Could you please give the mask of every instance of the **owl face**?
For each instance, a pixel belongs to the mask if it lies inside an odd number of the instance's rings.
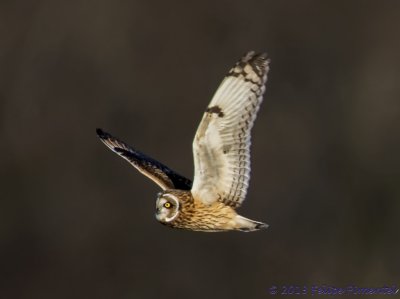
[[[163,223],[169,223],[176,219],[178,216],[180,211],[179,210],[180,206],[179,201],[174,195],[168,194],[159,193],[156,203],[156,216],[157,220]]]

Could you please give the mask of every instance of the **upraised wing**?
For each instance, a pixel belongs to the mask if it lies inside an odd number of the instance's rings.
[[[132,148],[123,142],[100,129],[95,130],[99,138],[106,146],[126,160],[136,168],[140,172],[152,180],[164,190],[169,189],[175,189],[190,190],[192,185],[192,181],[180,175],[161,163]]]
[[[193,148],[195,172],[192,190],[193,197],[208,204],[219,201],[236,208],[242,203],[246,196],[250,175],[250,159],[251,129],[262,101],[269,68],[269,61],[266,54],[256,54],[250,51],[232,68],[217,90],[202,119],[195,136],[193,143]]]

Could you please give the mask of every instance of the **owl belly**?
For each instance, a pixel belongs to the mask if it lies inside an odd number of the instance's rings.
[[[236,221],[235,221],[237,214],[234,209],[219,202],[209,205],[205,205],[200,202],[195,202],[190,205],[183,206],[179,216],[172,224],[173,227],[197,231],[214,232],[232,230],[236,230]]]

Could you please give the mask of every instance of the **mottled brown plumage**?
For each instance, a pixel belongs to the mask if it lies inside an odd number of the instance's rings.
[[[260,229],[264,224],[259,222],[255,222],[251,220],[239,216],[233,208],[217,201],[212,204],[205,204],[201,201],[194,199],[190,191],[178,190],[174,190],[167,190],[159,194],[157,202],[161,199],[166,199],[169,203],[172,197],[176,198],[179,202],[179,211],[177,217],[172,221],[165,221],[165,218],[160,218],[159,221],[164,224],[171,227],[199,231],[215,232],[231,230],[242,230],[244,231]],[[158,208],[162,209],[165,202],[163,202]],[[243,223],[249,224],[249,227],[243,227]],[[237,222],[237,217],[241,218],[242,222]],[[174,211],[175,214],[178,211]],[[171,217],[173,215],[167,215]]]
[[[206,110],[196,133],[193,143],[193,148],[195,171],[193,183],[161,163],[143,154],[98,128],[97,133],[103,143],[130,163],[142,173],[160,186],[163,190],[158,196],[156,204],[156,217],[161,223],[171,227],[199,231],[214,232],[234,230],[247,231],[254,231],[269,226],[263,223],[248,219],[237,214],[235,209],[241,205],[246,196],[250,174],[250,133],[262,100],[269,67],[269,62],[265,54],[257,54],[249,52],[239,60],[224,79]]]

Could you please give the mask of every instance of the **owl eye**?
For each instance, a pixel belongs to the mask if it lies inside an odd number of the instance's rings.
[[[170,202],[166,202],[165,204],[164,202],[164,207],[166,208],[170,208],[171,207],[171,203]]]

